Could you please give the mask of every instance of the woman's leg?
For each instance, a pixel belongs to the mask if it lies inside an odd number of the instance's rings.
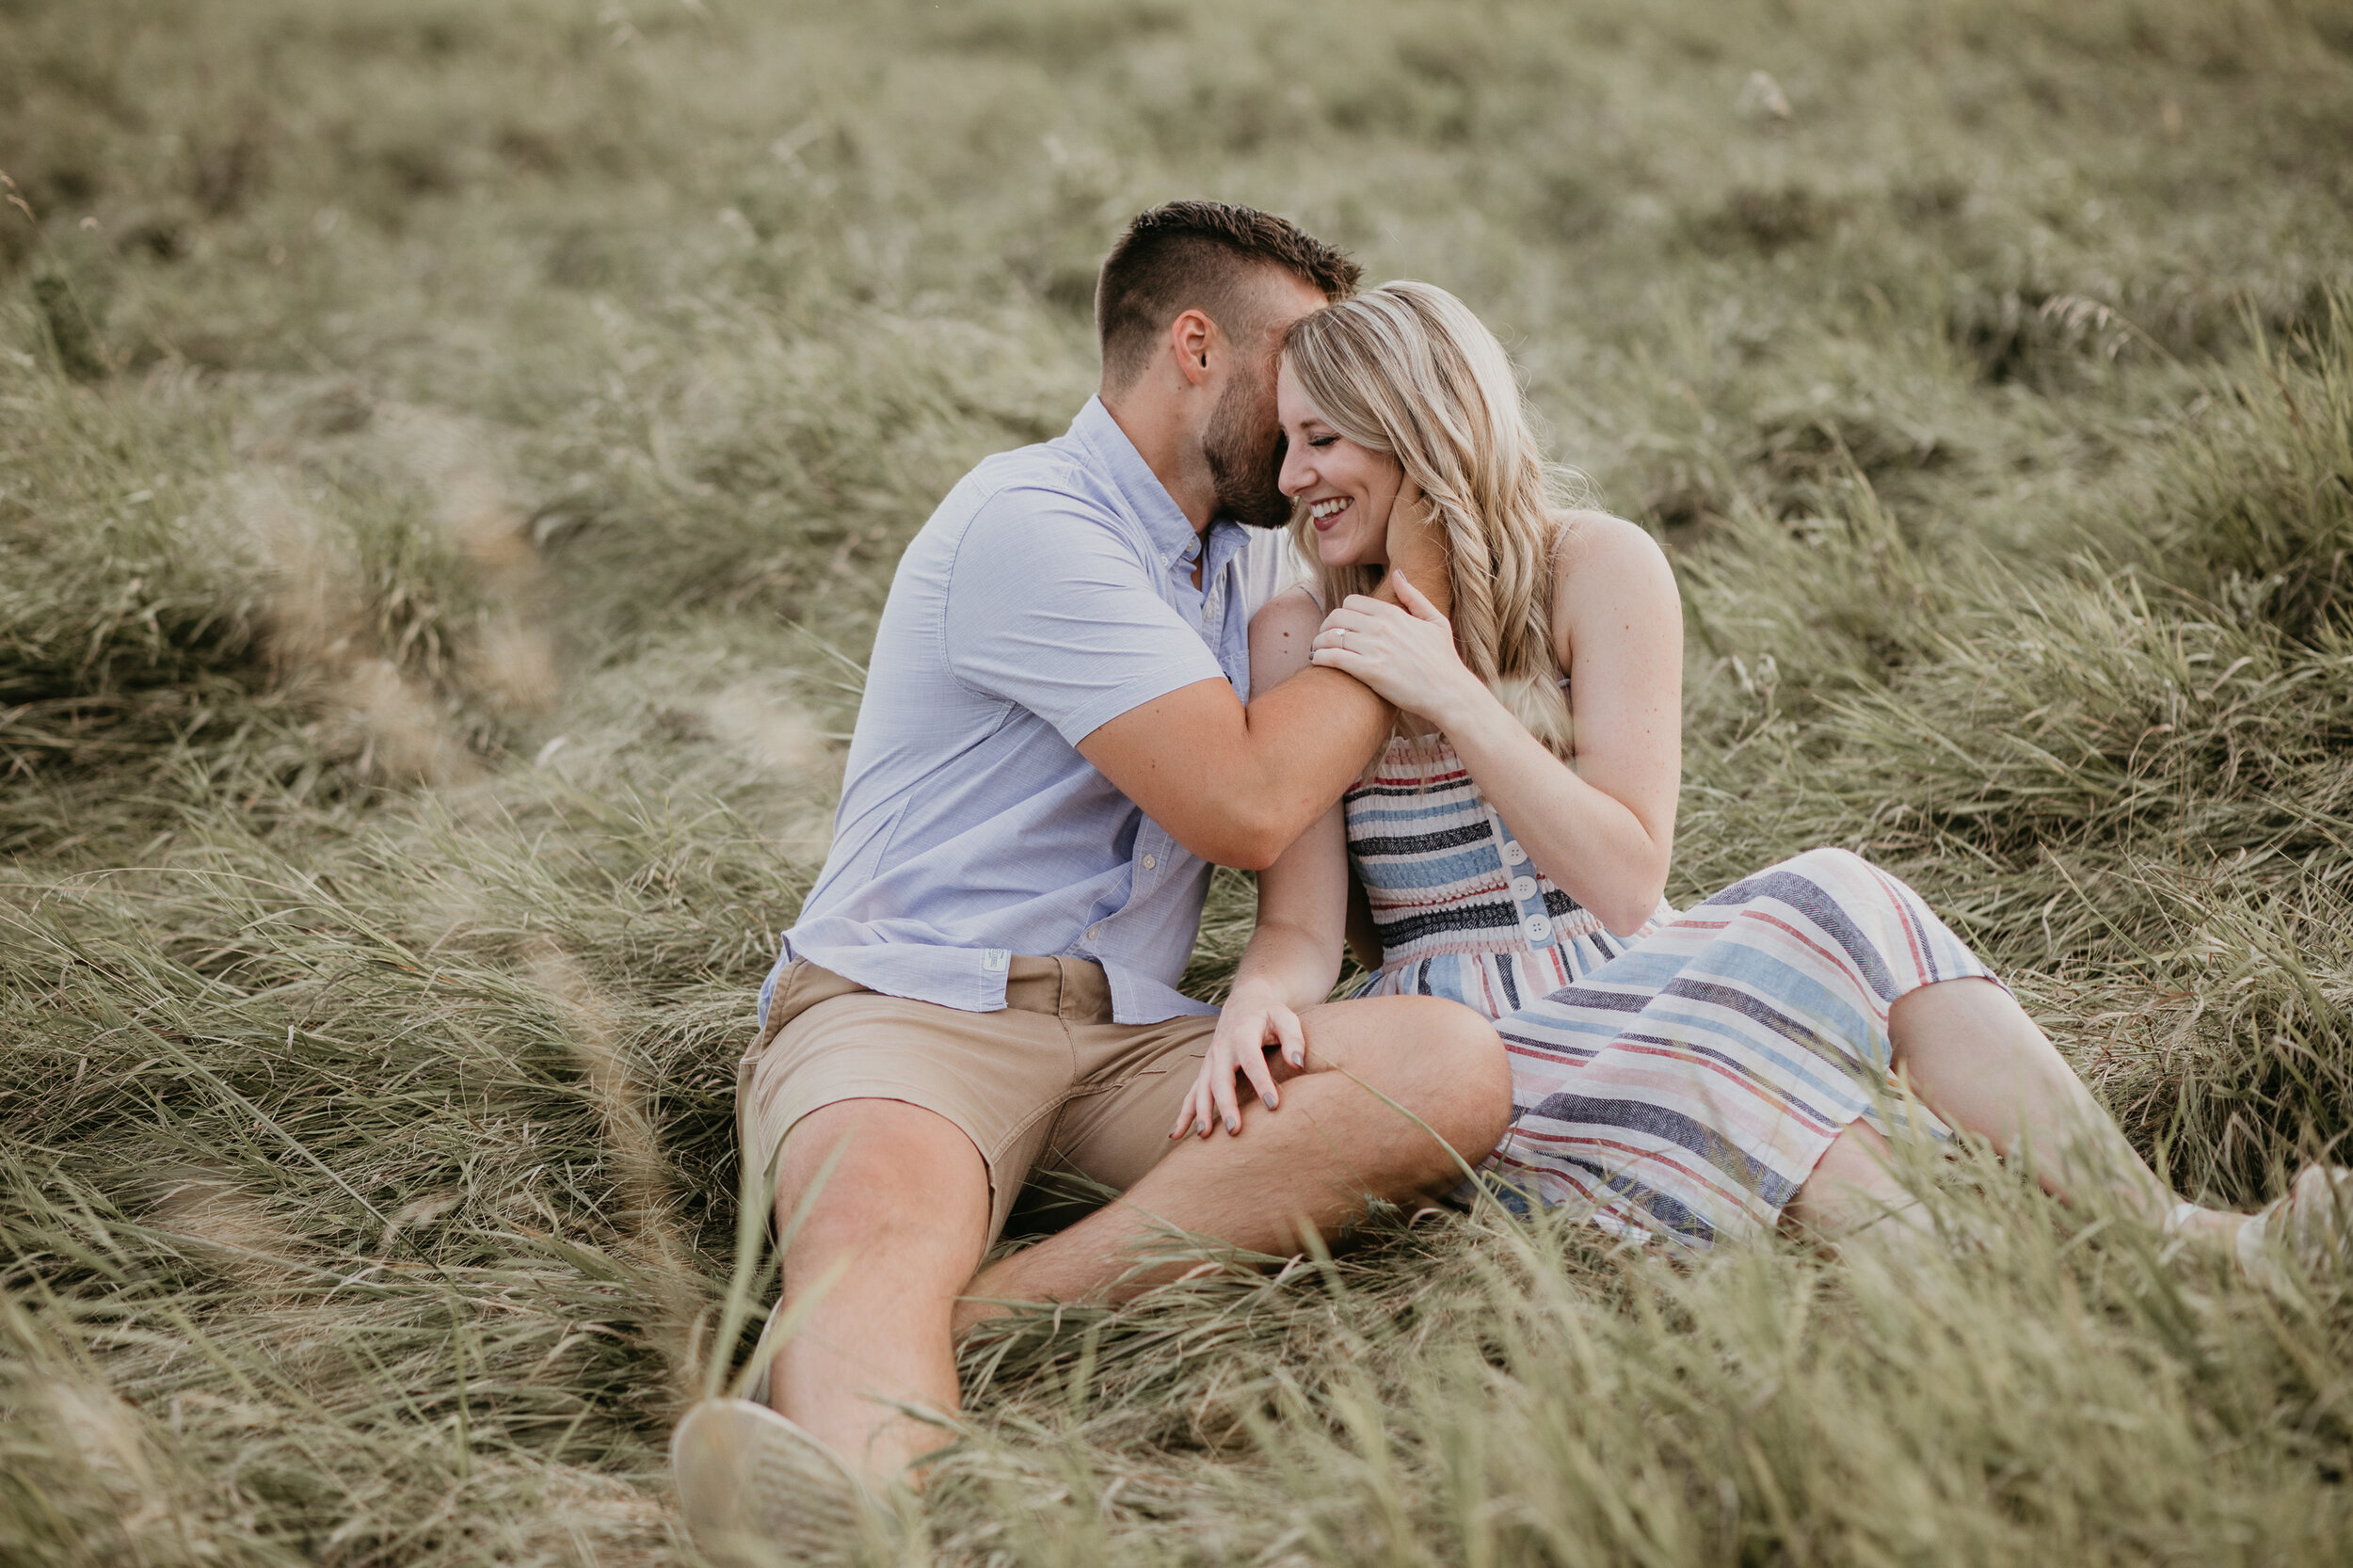
[[[1808,1177],[1783,1211],[1784,1226],[1834,1241],[1876,1226],[1883,1233],[1924,1234],[1927,1228],[1917,1198],[1896,1177],[1893,1152],[1884,1137],[1867,1122],[1861,1119],[1849,1123],[1829,1145]]]
[[[2178,1199],[2143,1161],[2046,1036],[2007,990],[1989,980],[1963,978],[1919,987],[1896,1000],[1888,1016],[1894,1064],[1925,1105],[1951,1127],[1984,1137],[2000,1155],[2025,1160],[2044,1190],[2063,1200],[2099,1191],[2148,1224],[2168,1224],[2192,1239],[2227,1247],[2246,1215],[2194,1208],[2172,1219]]]

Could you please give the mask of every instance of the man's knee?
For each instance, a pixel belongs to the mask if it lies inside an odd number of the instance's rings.
[[[1511,1124],[1513,1105],[1509,1058],[1493,1023],[1467,1006],[1439,1002],[1445,1016],[1432,1021],[1433,1038],[1443,1041],[1450,1084],[1449,1108],[1460,1131],[1452,1141],[1465,1158],[1474,1162],[1486,1157],[1498,1144]]]
[[[1382,1016],[1374,1033],[1385,1071],[1381,1074],[1398,1086],[1398,1098],[1465,1160],[1475,1162],[1492,1151],[1509,1126],[1512,1107],[1509,1062],[1494,1025],[1472,1008],[1434,996],[1381,999]]]
[[[909,1266],[968,1274],[985,1249],[991,1195],[986,1166],[968,1136],[944,1117],[900,1101],[842,1101],[804,1117],[788,1136],[780,1162],[776,1204],[776,1224],[793,1228],[786,1245],[789,1274],[841,1258],[891,1259]]]

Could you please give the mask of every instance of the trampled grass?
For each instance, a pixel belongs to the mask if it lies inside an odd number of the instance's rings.
[[[1107,237],[1152,200],[1206,192],[1290,212],[1369,264],[1455,288],[1507,335],[1567,457],[1670,541],[1691,627],[1679,900],[1817,842],[1853,846],[1903,872],[1999,962],[2144,1148],[2187,1190],[2251,1204],[2353,1128],[2353,16],[2325,0],[1545,5],[907,3],[781,9],[724,1],[15,0],[0,20],[0,1559],[37,1564],[687,1560],[663,1472],[668,1425],[748,1344],[720,1341],[738,1235],[728,1096],[760,972],[818,863],[867,639],[899,547],[968,463],[1058,429],[1093,385],[1085,291]],[[1212,1271],[1126,1310],[1018,1319],[968,1348],[969,1417],[928,1505],[940,1562],[2327,1562],[2353,1537],[2353,1305],[2338,1282],[2275,1303],[2097,1210],[2062,1211],[1967,1153],[1921,1177],[1950,1249],[1835,1259],[1786,1243],[1688,1267],[1507,1215],[1384,1220],[1353,1252]],[[1213,988],[1248,931],[1249,886],[1222,877],[1193,973]]]

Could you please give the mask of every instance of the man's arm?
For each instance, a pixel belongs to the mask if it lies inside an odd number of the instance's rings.
[[[1256,870],[1269,866],[1339,798],[1388,735],[1395,711],[1360,682],[1329,670],[1309,667],[1244,706],[1224,680],[1204,680],[1164,694],[1105,723],[1078,742],[1078,751],[1183,846],[1208,861]]]

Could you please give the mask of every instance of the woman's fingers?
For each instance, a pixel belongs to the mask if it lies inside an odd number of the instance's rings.
[[[1270,1023],[1287,1062],[1295,1069],[1304,1069],[1305,1049],[1303,1028],[1296,1014],[1287,1008],[1270,1014]]]
[[[1241,1123],[1237,1080],[1246,1080],[1269,1110],[1279,1108],[1280,1095],[1265,1048],[1277,1045],[1294,1067],[1304,1066],[1305,1041],[1296,1014],[1287,1007],[1271,1007],[1257,1019],[1260,1039],[1244,1045],[1245,1036],[1223,1027],[1215,1036],[1168,1136],[1172,1141],[1196,1131],[1205,1138],[1222,1126],[1229,1135],[1240,1134]]]
[[[1241,1054],[1241,1064],[1244,1075],[1257,1092],[1261,1101],[1270,1112],[1277,1108],[1279,1097],[1268,1062],[1265,1049],[1261,1047]],[[1268,1032],[1273,1033],[1273,1018],[1270,1015]]]
[[[1172,1140],[1185,1136],[1197,1122],[1206,1123],[1207,1080],[1211,1064],[1206,1061],[1188,1094],[1169,1135]]]
[[[1414,617],[1402,607],[1366,595],[1351,595],[1337,608],[1328,615],[1324,623],[1327,627],[1343,616],[1356,617],[1363,623],[1377,624],[1408,622]]]
[[[1233,1053],[1227,1043],[1228,1029],[1222,1022],[1181,1108],[1180,1114],[1169,1136],[1172,1140],[1185,1136],[1197,1127],[1202,1136],[1208,1136],[1217,1124],[1214,1087],[1222,1079],[1230,1082],[1233,1071]]]
[[[1311,641],[1311,648],[1378,646],[1385,641],[1392,632],[1391,627],[1372,617],[1351,615],[1344,611],[1335,611]]]
[[[1236,1077],[1235,1064],[1229,1056],[1225,1068],[1213,1078],[1211,1088],[1217,1118],[1229,1135],[1238,1134],[1241,1128],[1241,1116],[1238,1098],[1234,1087]]]
[[[1414,617],[1426,621],[1444,623],[1446,618],[1418,588],[1412,584],[1401,568],[1391,573],[1395,583],[1400,602]]]

